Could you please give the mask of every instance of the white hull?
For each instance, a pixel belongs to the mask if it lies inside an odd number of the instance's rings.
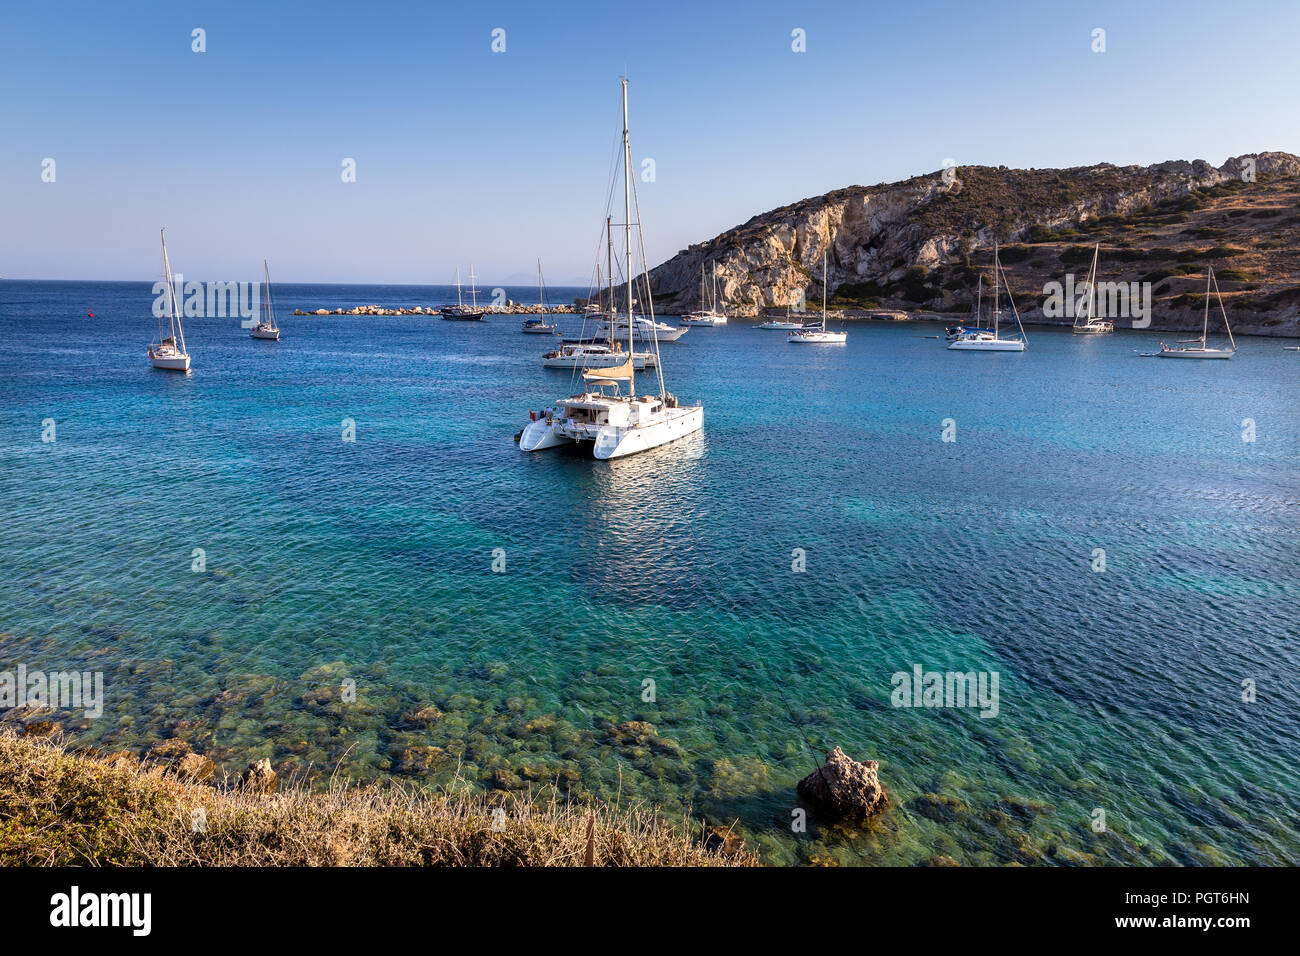
[[[804,323],[791,321],[770,321],[760,324],[757,328],[765,330],[793,331],[798,330],[803,328]]]
[[[1234,354],[1234,350],[1212,349],[1165,349],[1156,354],[1160,357],[1165,358],[1192,359],[1220,359],[1224,360],[1231,359]]]
[[[250,331],[250,338],[279,341],[280,332],[278,328],[268,330],[258,327]]]
[[[180,371],[189,371],[190,367],[190,356],[186,354],[178,356],[151,356],[150,360],[153,367],[158,369]]]
[[[1022,340],[982,339],[959,339],[950,343],[946,348],[953,350],[1010,352],[1024,352],[1025,344]]]
[[[846,344],[847,338],[847,333],[841,332],[798,332],[789,335],[787,341],[793,344]]]
[[[638,325],[634,333],[636,342],[655,342],[664,343],[675,342],[688,332],[689,328],[661,328],[654,330]],[[614,327],[614,339],[626,342],[628,335],[627,324]],[[602,334],[608,334],[609,330],[608,325],[601,328]]]
[[[1090,334],[1106,334],[1114,332],[1113,324],[1112,323],[1101,324],[1073,327],[1073,333],[1077,335]]]
[[[680,324],[684,326],[716,327],[726,325],[728,320],[726,316],[718,315],[687,315],[680,318]]]
[[[702,428],[702,406],[666,408],[662,415],[652,422],[631,426],[579,424],[566,424],[558,418],[530,422],[521,433],[519,444],[521,451],[529,452],[548,449],[573,442],[592,442],[592,452],[594,459],[605,460],[621,457],[655,448],[694,433]]]
[[[595,354],[580,354],[562,355],[551,357],[543,357],[543,367],[558,369],[595,369],[616,367],[624,363],[627,353]],[[656,367],[653,353],[633,353],[633,366],[637,371]]]
[[[526,334],[552,334],[556,332],[557,326],[550,326],[525,327],[521,331]]]

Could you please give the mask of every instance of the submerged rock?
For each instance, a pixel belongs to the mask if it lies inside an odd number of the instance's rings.
[[[886,790],[878,779],[878,761],[857,762],[848,756],[837,746],[827,756],[823,766],[799,782],[797,789],[799,794],[819,812],[834,817],[864,818],[881,810],[889,802]]]

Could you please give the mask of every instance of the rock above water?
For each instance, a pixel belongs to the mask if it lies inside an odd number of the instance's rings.
[[[259,793],[274,793],[277,787],[277,776],[268,758],[264,758],[252,764],[241,774],[240,781],[242,787],[247,790]]]
[[[819,812],[829,816],[862,818],[880,811],[888,802],[887,792],[878,779],[878,761],[857,762],[848,756],[837,746],[827,756],[823,766],[798,783],[798,793]]]

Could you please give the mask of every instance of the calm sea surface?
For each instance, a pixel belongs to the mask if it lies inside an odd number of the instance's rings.
[[[612,464],[561,451],[524,456],[511,441],[528,414],[570,391],[570,374],[540,367],[546,337],[521,335],[517,316],[467,324],[420,318],[292,317],[293,308],[442,304],[446,287],[277,286],[283,341],[253,342],[234,320],[192,319],[185,328],[195,367],[190,377],[151,370],[143,353],[155,331],[149,283],[49,283],[0,281],[0,669],[95,670],[105,673],[105,715],[59,720],[82,744],[137,749],[176,735],[232,771],[264,755],[282,771],[447,783],[459,772],[486,787],[517,789],[556,781],[569,792],[734,821],[768,862],[913,863],[1300,863],[1300,356],[1275,340],[1246,339],[1233,362],[1167,362],[1136,357],[1162,336],[1136,332],[1092,339],[1033,329],[1025,355],[950,353],[927,324],[851,325],[847,348],[798,348],[742,319],[662,347],[669,390],[706,405],[702,435]],[[879,762],[892,805],[866,830],[794,829],[795,785],[833,745]],[[923,670],[998,672],[998,710],[892,707],[891,674]],[[42,442],[43,420],[54,419],[56,441]]]

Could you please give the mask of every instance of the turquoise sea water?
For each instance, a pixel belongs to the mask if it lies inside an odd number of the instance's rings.
[[[435,303],[445,297],[407,287],[279,287],[282,342],[254,342],[231,320],[192,320],[186,330],[195,369],[189,377],[150,370],[143,351],[155,329],[148,284],[0,282],[0,669],[103,670],[107,701],[102,719],[60,714],[60,724],[87,745],[137,748],[176,735],[232,770],[265,755],[282,771],[446,783],[459,773],[487,788],[543,786],[732,821],[767,861],[863,863],[1300,863],[1300,562],[1300,356],[1269,340],[1245,340],[1232,363],[1139,359],[1161,336],[1136,332],[1092,339],[1033,329],[1025,355],[948,353],[930,324],[859,324],[843,348],[798,348],[742,319],[662,347],[669,390],[705,404],[704,433],[657,451],[606,464],[563,451],[524,456],[510,440],[536,409],[569,392],[570,377],[536,361],[548,339],[520,334],[518,317],[463,324],[416,318],[290,317],[293,308]],[[792,827],[796,785],[833,745],[879,762],[892,804],[869,828]],[[998,672],[999,714],[891,706],[892,673],[923,669]],[[956,442],[941,441],[944,419],[955,421]],[[194,548],[205,550],[206,570],[191,571]],[[342,441],[343,419],[355,420],[355,442]]]

